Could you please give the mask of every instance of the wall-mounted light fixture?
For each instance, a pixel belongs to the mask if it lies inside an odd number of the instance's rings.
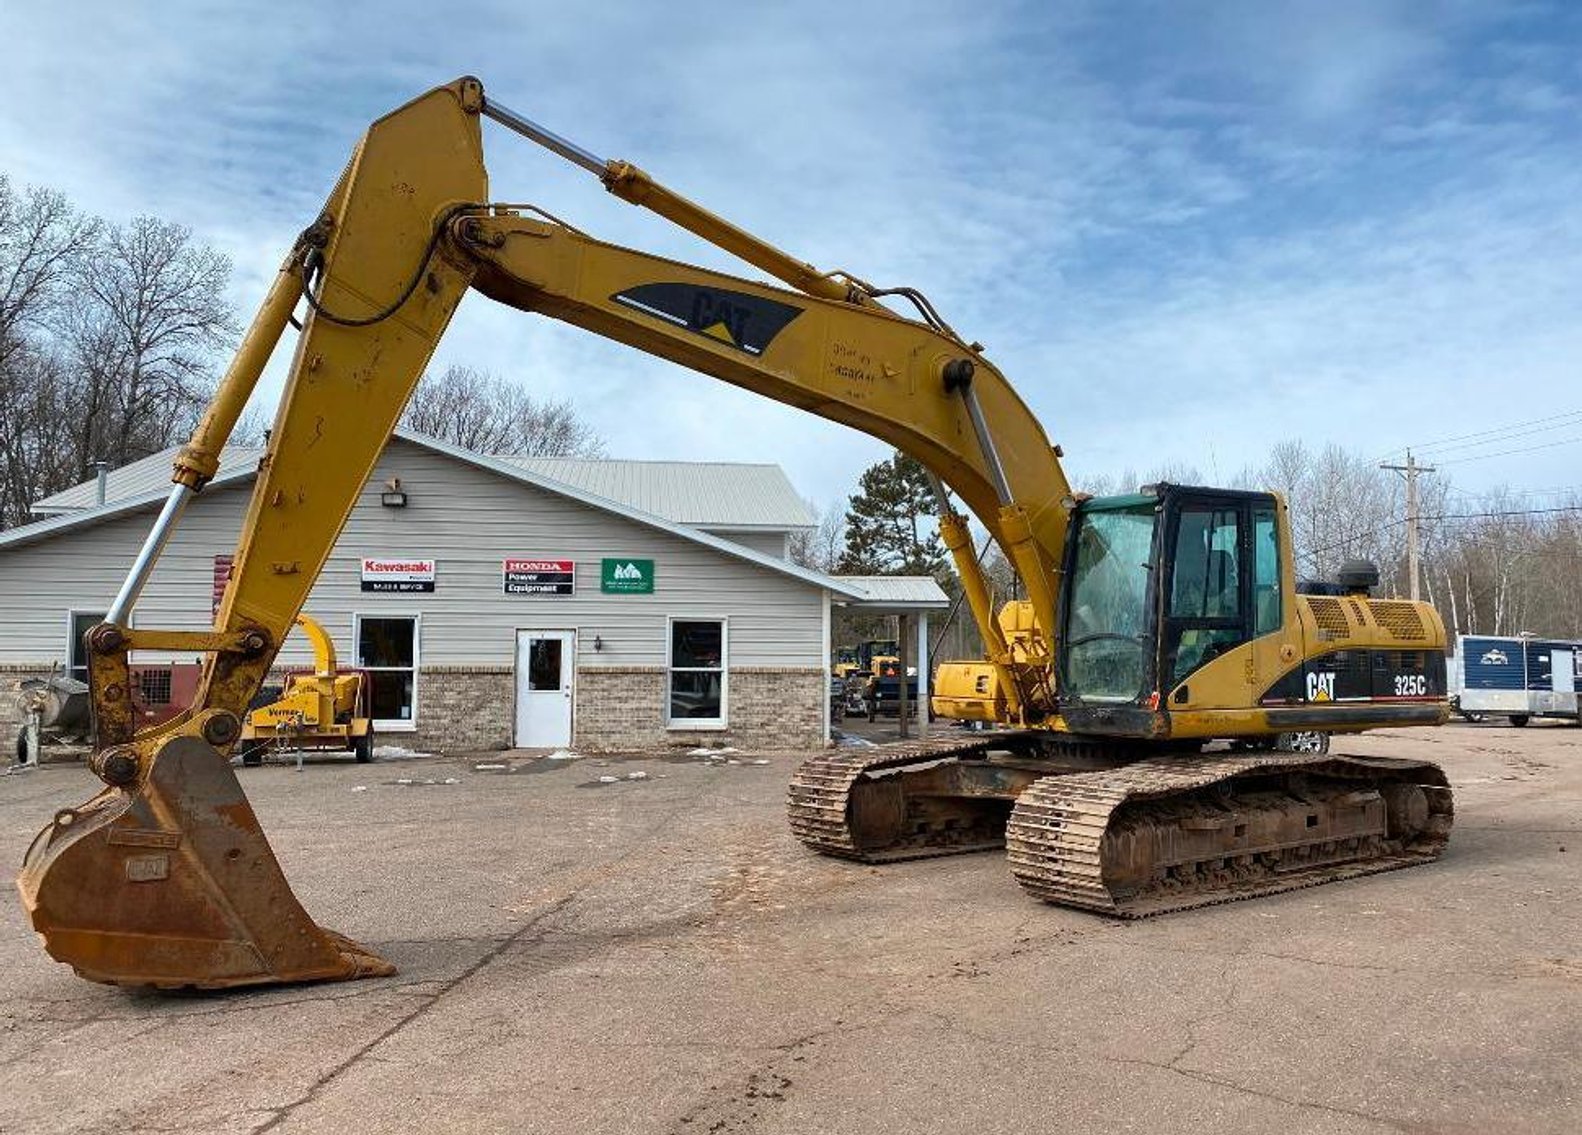
[[[407,506],[408,500],[407,493],[401,488],[401,480],[397,477],[393,477],[387,481],[381,494],[381,503],[384,507],[395,508],[403,508]]]
[[[593,644],[593,649],[597,652],[602,651],[603,647],[602,638],[596,634]]]

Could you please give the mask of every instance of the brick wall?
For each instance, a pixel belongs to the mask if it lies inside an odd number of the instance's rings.
[[[574,727],[576,747],[589,750],[730,744],[742,748],[819,748],[824,742],[824,724],[828,701],[828,676],[822,668],[733,667],[728,673],[728,728],[695,730],[667,727],[665,716],[665,670],[660,667],[586,667],[577,671]]]
[[[743,748],[815,748],[822,745],[829,684],[825,671],[815,668],[731,668],[728,679],[728,729],[694,730],[667,728],[664,716],[665,670],[661,667],[584,667],[577,672],[574,745],[589,751],[728,744]],[[414,732],[382,731],[375,742],[435,753],[500,750],[513,745],[516,676],[509,666],[423,667],[418,674],[418,729]],[[0,664],[0,743],[12,745],[20,722],[16,706],[16,685],[22,677],[48,675],[49,665]],[[274,672],[268,680],[279,683],[284,672]]]
[[[375,743],[396,745],[433,753],[500,750],[512,746],[514,725],[515,676],[511,666],[430,666],[420,668],[417,680],[417,731],[413,733],[385,732]]]

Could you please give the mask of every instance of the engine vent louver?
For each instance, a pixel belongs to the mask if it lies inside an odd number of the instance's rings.
[[[1330,597],[1308,596],[1307,601],[1320,630],[1334,635],[1347,636],[1351,633],[1351,624],[1348,620],[1340,600]]]
[[[1420,641],[1428,637],[1420,614],[1413,603],[1401,601],[1375,601],[1369,603],[1376,622],[1397,639]]]

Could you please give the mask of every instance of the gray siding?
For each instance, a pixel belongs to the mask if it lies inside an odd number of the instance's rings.
[[[524,485],[398,440],[388,448],[308,602],[307,610],[325,624],[349,662],[354,651],[353,615],[421,613],[421,663],[425,666],[512,664],[516,628],[579,628],[579,666],[662,666],[666,660],[666,615],[728,618],[730,666],[822,667],[821,590],[806,583],[639,523]],[[152,511],[71,531],[35,544],[0,550],[0,662],[37,662],[64,657],[67,608],[103,610],[152,521]],[[208,625],[213,555],[233,551],[251,486],[206,493],[190,508],[136,611],[137,625],[197,630]],[[567,598],[505,596],[501,584],[501,559],[516,556],[575,559],[577,595]],[[362,594],[359,561],[364,555],[433,557],[437,562],[436,593],[414,595]],[[605,596],[599,592],[599,560],[609,555],[654,559],[657,588],[652,596]],[[381,508],[378,490],[389,477],[399,477],[411,501],[406,509]],[[295,665],[308,660],[304,644],[294,635],[281,662]],[[591,650],[596,633],[605,643],[601,653]]]
[[[783,530],[750,531],[744,530],[719,530],[706,528],[702,530],[760,553],[784,560],[788,558],[789,535]]]

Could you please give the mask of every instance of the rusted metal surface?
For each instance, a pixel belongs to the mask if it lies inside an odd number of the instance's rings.
[[[969,743],[957,739],[913,742],[862,752],[838,752],[811,758],[798,767],[788,789],[787,808],[793,834],[812,849],[826,854],[870,863],[971,852],[1001,847],[1008,805],[1024,787],[1046,771],[989,764],[982,759],[993,750],[1013,750],[1034,743],[1032,733],[992,733]],[[972,766],[962,763],[970,758],[981,758]]]
[[[49,954],[93,981],[135,986],[215,988],[266,983],[349,979],[392,974],[395,968],[372,951],[316,925],[297,902],[224,754],[195,736],[169,738],[149,757],[147,771],[133,788],[109,788],[80,808],[62,810],[29,847],[18,883],[24,905]]]
[[[1127,917],[1138,917],[1269,894],[1429,862],[1443,852],[1452,824],[1452,798],[1443,770],[1428,762],[1350,756],[1257,753],[1153,758],[1108,771],[1041,778],[1018,800],[1007,829],[1008,858],[1018,882],[1041,900]]]

